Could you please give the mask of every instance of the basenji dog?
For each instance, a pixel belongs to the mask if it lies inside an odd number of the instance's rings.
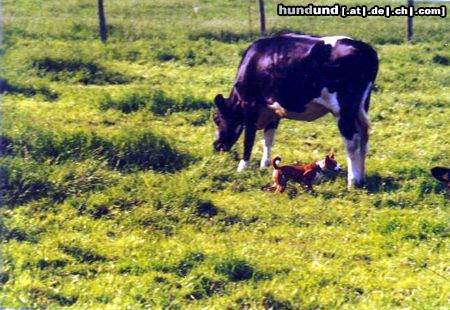
[[[447,185],[447,188],[450,193],[450,170],[449,168],[439,167],[435,167],[431,169],[431,172],[434,177],[441,182],[442,182]]]
[[[334,153],[325,156],[323,160],[304,165],[290,165],[278,166],[281,161],[281,157],[277,154],[272,160],[272,164],[274,171],[272,176],[274,183],[271,187],[270,183],[262,188],[264,190],[274,191],[280,193],[282,193],[285,189],[289,180],[296,181],[309,190],[313,191],[312,185],[318,173],[323,172],[327,170],[338,171],[340,170],[340,166],[334,158]]]

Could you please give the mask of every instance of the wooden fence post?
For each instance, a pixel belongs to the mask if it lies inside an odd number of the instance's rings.
[[[98,0],[98,11],[100,30],[100,36],[103,43],[105,43],[107,40],[107,32],[105,16],[104,11],[104,7],[103,0]]]
[[[409,15],[408,14],[407,21],[407,40],[410,41],[412,40],[413,34],[413,17]],[[411,8],[409,7],[414,7],[414,0],[407,0],[408,11]]]
[[[261,36],[265,36],[266,35],[266,31],[265,16],[264,2],[263,0],[259,0],[260,14],[260,20],[261,26],[260,33],[261,31]]]

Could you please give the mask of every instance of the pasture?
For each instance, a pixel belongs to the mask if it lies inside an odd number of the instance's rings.
[[[369,114],[372,121],[367,168],[368,182],[363,190],[346,190],[346,172],[315,185],[316,194],[305,192],[293,182],[281,196],[259,191],[270,180],[272,169],[260,170],[261,144],[257,140],[249,169],[239,174],[235,171],[242,148],[242,137],[230,154],[214,154],[212,146],[215,127],[212,119],[214,95],[229,92],[242,54],[258,33],[258,12],[255,0],[250,10],[253,29],[249,29],[248,2],[209,0],[104,1],[109,34],[106,46],[99,41],[96,1],[81,0],[59,1],[2,0],[3,36],[2,54],[1,169],[2,177],[0,307],[102,309],[177,308],[370,309],[406,308],[433,309],[448,307],[450,288],[449,195],[444,186],[433,179],[428,170],[435,165],[449,166],[450,108],[450,24],[448,18],[415,17],[414,41],[404,43],[405,18],[276,17],[276,1],[265,1],[269,34],[288,31],[320,35],[345,34],[372,44],[379,53],[380,68]],[[272,154],[281,154],[285,163],[315,161],[333,148],[337,161],[346,168],[344,146],[331,114],[314,122],[281,121]],[[350,6],[365,3],[350,0],[339,2]]]

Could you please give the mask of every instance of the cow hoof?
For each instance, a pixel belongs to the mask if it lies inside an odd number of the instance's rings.
[[[260,163],[260,167],[261,169],[269,167],[271,164],[271,163],[270,159],[262,159]]]
[[[360,182],[355,182],[355,187],[360,189],[364,187],[365,183],[364,181],[358,181]]]
[[[348,180],[348,189],[355,188],[359,188],[359,189],[364,187],[365,183],[364,180],[359,180],[351,179],[353,180]]]
[[[239,163],[237,170],[237,172],[241,172],[249,165],[249,161],[241,160]]]

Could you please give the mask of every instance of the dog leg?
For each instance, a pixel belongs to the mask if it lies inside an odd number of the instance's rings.
[[[261,190],[264,191],[268,191],[272,192],[275,191],[277,186],[276,183],[275,183],[271,185],[271,183],[266,184],[265,186],[261,187]]]
[[[284,192],[285,189],[287,185],[287,181],[285,177],[280,173],[279,172],[277,179],[276,184],[277,182],[277,188],[276,192],[280,193]]]

